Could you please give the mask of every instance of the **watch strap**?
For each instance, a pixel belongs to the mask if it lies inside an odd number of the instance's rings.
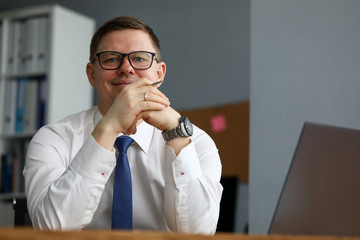
[[[185,137],[190,136],[187,133],[186,128],[185,130],[184,124],[181,120],[180,123],[177,127],[167,131],[162,131],[162,135],[165,141],[168,141],[174,139],[178,137]]]

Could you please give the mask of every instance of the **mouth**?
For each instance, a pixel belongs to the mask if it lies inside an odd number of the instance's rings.
[[[123,88],[128,85],[134,82],[136,80],[129,79],[125,79],[119,80],[121,79],[118,79],[114,80],[110,82],[111,84],[112,85],[118,88]]]
[[[118,87],[124,87],[128,85],[129,84],[131,83],[121,82],[115,82],[117,83],[112,83],[113,86]]]

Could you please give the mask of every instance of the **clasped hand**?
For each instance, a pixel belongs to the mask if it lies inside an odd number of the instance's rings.
[[[123,88],[105,115],[112,127],[119,133],[123,133],[128,135],[135,134],[137,125],[143,120],[149,124],[161,130],[169,130],[179,125],[180,114],[170,107],[169,99],[160,91],[158,90],[156,86],[151,86],[152,82],[147,79],[142,78],[137,80],[134,82]]]

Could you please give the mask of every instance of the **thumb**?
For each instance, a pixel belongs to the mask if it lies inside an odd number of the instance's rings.
[[[127,129],[126,134],[128,135],[135,134],[137,131],[137,124],[140,119],[142,119],[143,113],[139,113],[141,114],[138,114],[133,122],[129,128]]]

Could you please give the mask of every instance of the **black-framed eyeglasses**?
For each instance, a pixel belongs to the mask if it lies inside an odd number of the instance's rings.
[[[123,61],[124,57],[128,57],[128,60],[131,65],[134,69],[140,70],[144,70],[148,69],[152,66],[154,58],[158,62],[159,62],[156,58],[155,56],[156,54],[152,52],[144,51],[136,51],[126,54],[114,51],[103,51],[105,52],[100,52],[96,54],[96,56],[98,60],[101,67],[106,70],[114,70],[120,67]],[[92,62],[93,64],[96,60],[96,57]]]

